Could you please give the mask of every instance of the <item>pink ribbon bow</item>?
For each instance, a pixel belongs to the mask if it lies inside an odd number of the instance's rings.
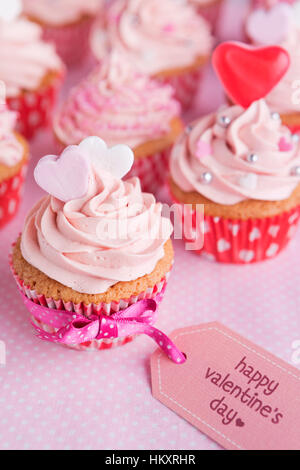
[[[145,334],[152,338],[171,360],[178,364],[183,364],[186,360],[184,355],[166,335],[152,326],[155,319],[155,314],[159,300],[159,295],[154,299],[145,299],[137,302],[127,308],[109,316],[102,314],[98,315],[94,315],[88,318],[82,315],[68,311],[51,309],[35,303],[22,294],[23,300],[27,308],[35,318],[50,326],[59,330],[55,333],[48,333],[34,325],[40,339],[51,342],[69,345],[76,345],[87,342],[92,340],[111,339],[137,334]]]

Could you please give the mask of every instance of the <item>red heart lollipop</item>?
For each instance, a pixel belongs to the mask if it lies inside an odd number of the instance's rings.
[[[214,68],[228,95],[234,102],[246,108],[250,106],[252,102],[265,97],[279,82],[288,70],[290,63],[290,58],[288,52],[284,49],[278,46],[258,47],[254,47],[235,42],[224,42],[215,49],[212,60]]]

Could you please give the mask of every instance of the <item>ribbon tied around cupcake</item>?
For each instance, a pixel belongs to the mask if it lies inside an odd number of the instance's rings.
[[[178,364],[183,364],[186,360],[185,356],[167,336],[159,330],[152,326],[156,318],[156,312],[158,305],[162,298],[163,292],[157,295],[155,299],[144,299],[135,303],[123,310],[121,310],[110,316],[103,314],[87,317],[83,315],[63,310],[56,310],[36,304],[29,299],[23,294],[21,294],[25,305],[34,318],[56,329],[57,333],[48,333],[38,327],[32,323],[38,334],[39,338],[45,341],[69,345],[76,345],[95,340],[113,339],[138,334],[145,334],[153,339],[157,344],[172,361]]]

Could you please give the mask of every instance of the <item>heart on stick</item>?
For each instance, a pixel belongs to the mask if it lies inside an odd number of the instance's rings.
[[[247,108],[255,101],[267,96],[270,91],[278,84],[288,70],[290,63],[290,58],[288,52],[280,46],[255,47],[236,42],[224,42],[215,49],[212,60],[213,66],[228,95],[233,102]]]

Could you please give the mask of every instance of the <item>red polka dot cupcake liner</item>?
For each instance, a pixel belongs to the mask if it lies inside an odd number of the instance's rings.
[[[12,177],[2,181],[0,184],[0,230],[11,221],[15,216],[19,208],[22,197],[22,191],[26,170],[26,166],[25,165],[17,174]]]
[[[39,295],[35,290],[33,290],[21,280],[20,280],[13,267],[11,257],[10,258],[10,267],[20,292],[35,303],[53,309],[54,316],[56,310],[65,310],[89,317],[102,314],[111,315],[119,311],[124,309],[137,302],[144,299],[157,299],[162,300],[169,278],[170,272],[165,275],[159,283],[136,296],[132,296],[128,299],[122,299],[117,302],[93,304],[84,304],[86,303],[75,304],[72,302],[65,302],[62,300],[55,300],[52,298],[47,298],[43,295]],[[132,341],[137,335],[132,335],[124,337],[118,337],[114,339],[109,339],[93,340],[77,345],[65,345],[63,346],[80,351],[91,350],[105,350],[124,345]],[[57,333],[58,329],[51,326],[30,315],[31,321],[41,329],[48,333]],[[153,324],[158,317],[155,312]]]
[[[203,76],[203,66],[195,70],[188,72],[183,73],[179,75],[175,75],[172,77],[168,77],[160,78],[160,81],[164,83],[172,86],[175,92],[175,97],[182,107],[182,111],[187,111],[193,104]]]
[[[59,54],[65,64],[69,66],[81,63],[90,53],[90,41],[89,41],[91,29],[94,23],[94,17],[90,17],[81,20],[81,21],[73,24],[60,27],[43,26],[43,38],[47,41],[55,43],[57,53]]]
[[[142,190],[146,192],[156,193],[165,183],[169,169],[169,160],[171,148],[169,148],[163,151],[158,152],[148,156],[136,159],[132,168],[126,177],[126,179],[133,177],[137,177],[140,178]]]
[[[182,231],[184,240],[188,243],[191,244],[189,248],[195,252],[204,256],[210,260],[223,263],[248,264],[271,259],[278,255],[288,244],[295,235],[300,218],[300,205],[290,211],[273,217],[267,218],[242,220],[226,219],[218,217],[204,216],[194,210],[183,210],[181,205],[179,222],[182,223]]]
[[[51,125],[53,112],[58,96],[63,76],[59,75],[55,78],[53,78],[49,84],[41,87],[33,92],[29,91],[24,92],[19,96],[7,99],[7,104],[10,109],[16,111],[18,114],[18,118],[16,130],[26,138],[29,139],[33,137],[40,129],[46,128]]]

